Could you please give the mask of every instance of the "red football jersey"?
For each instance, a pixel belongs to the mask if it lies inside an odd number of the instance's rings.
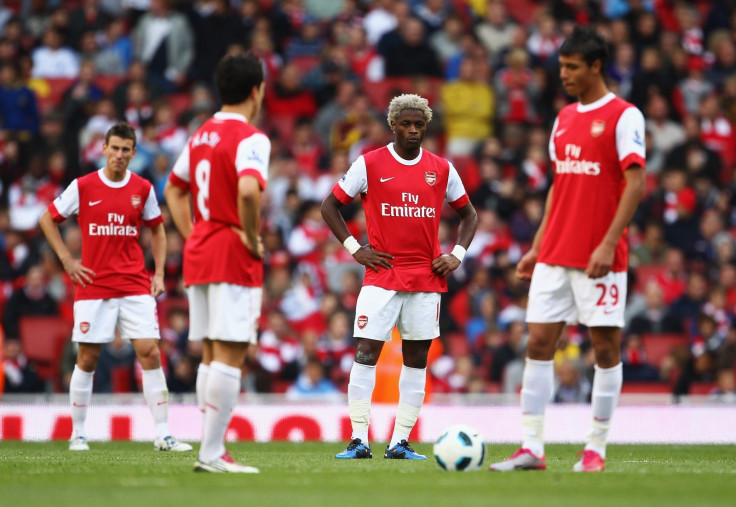
[[[171,183],[191,192],[194,217],[194,228],[184,247],[183,277],[186,285],[213,283],[228,283],[245,286],[261,286],[263,279],[263,263],[250,254],[232,228],[241,228],[237,205],[238,191],[238,179],[243,176],[254,176],[263,190],[266,185],[270,152],[270,141],[263,133],[248,123],[244,116],[238,114],[218,112],[201,126],[190,139],[174,166],[170,178]]]
[[[566,106],[557,116],[550,140],[550,156],[555,170],[553,195],[546,228],[541,244],[538,262],[582,269],[586,268],[592,253],[602,240],[614,218],[625,184],[624,171],[632,165],[645,167],[644,120],[642,113],[632,105],[610,93],[595,103],[584,105],[577,103]],[[626,271],[628,266],[628,247],[625,230],[616,247],[612,271]]]
[[[92,283],[84,287],[77,285],[75,292],[75,300],[106,299],[137,295],[150,294],[150,279],[145,269],[143,253],[139,241],[141,225],[153,227],[163,222],[155,193],[150,182],[129,171],[121,182],[114,182],[108,179],[102,169],[74,180],[60,196],[49,205],[48,209],[55,222],[61,222],[73,214],[77,215],[82,237],[82,264],[96,272]]]
[[[374,249],[394,255],[393,269],[366,270],[363,286],[379,286],[390,290],[420,292],[443,292],[447,290],[446,279],[433,274],[431,262],[442,253],[438,237],[441,209],[445,198],[453,208],[458,209],[468,204],[469,200],[457,171],[448,161],[425,150],[420,150],[420,155],[415,160],[404,160],[396,154],[392,143],[358,158],[339,182],[333,187],[333,193],[339,201],[346,205],[360,192],[366,218],[369,242]]]

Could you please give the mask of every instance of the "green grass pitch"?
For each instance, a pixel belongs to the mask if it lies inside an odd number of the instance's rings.
[[[373,443],[377,455],[371,460],[335,460],[334,456],[344,445],[333,443],[232,443],[227,446],[236,460],[261,468],[260,475],[225,475],[192,472],[194,453],[172,454],[153,452],[151,443],[91,443],[91,452],[69,453],[64,442],[35,443],[0,441],[0,505],[19,507],[50,506],[100,506],[104,507],[187,506],[324,507],[366,505],[432,506],[559,505],[573,506],[736,505],[736,446],[637,446],[609,445],[607,471],[597,474],[578,474],[571,472],[580,445],[547,445],[548,470],[543,472],[492,473],[487,471],[488,463],[506,458],[515,448],[510,445],[489,445],[484,470],[477,472],[455,473],[441,471],[432,458],[426,462],[385,460],[381,457],[384,444]],[[416,444],[416,451],[431,455],[432,444]]]

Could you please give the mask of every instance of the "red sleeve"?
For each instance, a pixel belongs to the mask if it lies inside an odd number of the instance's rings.
[[[470,202],[467,193],[466,193],[458,199],[454,201],[449,203],[452,208],[456,210],[459,209],[463,208],[465,206]]]
[[[152,228],[163,222],[163,218],[160,214],[159,216],[150,220],[145,220],[143,221],[144,225],[150,228]]]
[[[622,160],[620,164],[622,171],[629,169],[632,165],[637,165],[645,169],[646,167],[646,162],[644,158],[639,155],[635,153],[631,153]]]
[[[169,177],[169,181],[175,186],[183,190],[188,191],[190,187],[189,183],[184,180],[178,176],[172,171]]]
[[[48,205],[48,210],[52,218],[55,222],[59,223],[63,222],[66,218],[59,213],[53,202]]]
[[[246,168],[237,173],[238,178],[246,176],[251,176],[257,179],[260,189],[264,190],[266,186],[266,182],[261,173],[257,169]]]
[[[341,188],[339,184],[335,184],[332,190],[332,192],[335,196],[342,204],[346,205],[351,203],[354,198],[350,196]]]

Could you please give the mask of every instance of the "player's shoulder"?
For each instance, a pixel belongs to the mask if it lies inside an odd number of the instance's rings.
[[[137,174],[133,172],[129,171],[130,175],[129,185],[139,188],[142,188],[147,191],[152,187],[152,183],[148,180]]]

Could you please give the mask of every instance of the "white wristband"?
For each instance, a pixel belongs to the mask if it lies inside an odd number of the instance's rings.
[[[451,253],[451,255],[455,256],[460,262],[462,262],[466,254],[466,249],[460,245],[458,243],[453,249]]]
[[[343,246],[347,249],[350,254],[353,255],[362,247],[357,240],[351,235],[343,242]]]

